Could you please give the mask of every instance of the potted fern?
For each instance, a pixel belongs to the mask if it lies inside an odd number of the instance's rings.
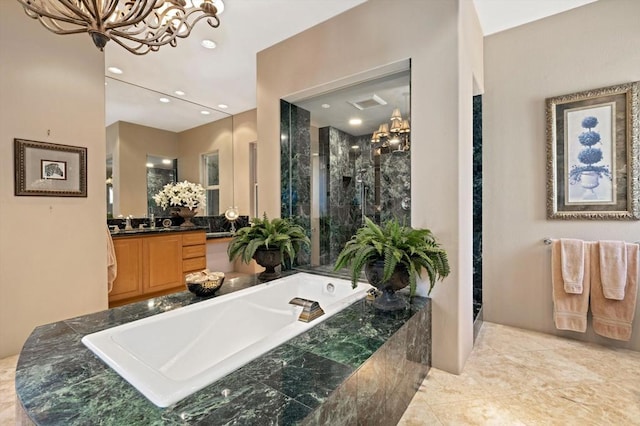
[[[230,261],[240,258],[245,263],[249,263],[253,258],[260,265],[266,268],[258,277],[262,279],[272,279],[280,276],[280,272],[274,270],[285,260],[293,261],[301,248],[310,245],[310,241],[302,227],[287,219],[276,218],[270,221],[265,213],[262,219],[256,218],[252,219],[251,225],[238,229],[229,245],[227,251]]]
[[[425,269],[430,283],[429,294],[437,281],[451,273],[446,252],[437,241],[429,229],[416,229],[402,225],[396,220],[390,220],[380,226],[365,217],[365,223],[347,243],[338,256],[333,269],[337,271],[345,267],[350,267],[352,286],[355,287],[363,269],[370,284],[381,290],[382,294],[375,299],[374,306],[383,310],[392,310],[403,309],[407,306],[405,300],[394,293],[409,285],[411,297],[415,294],[417,279]]]

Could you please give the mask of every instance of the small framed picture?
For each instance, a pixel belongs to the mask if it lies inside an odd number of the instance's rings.
[[[48,196],[87,197],[87,151],[86,147],[80,147],[19,139],[14,139],[15,163],[15,196]]]
[[[546,99],[547,140],[547,219],[640,219],[640,194],[639,175],[640,159],[639,102],[639,82],[624,84]]]
[[[41,172],[41,179],[51,179],[66,180],[66,161],[59,161],[41,160],[42,169]]]

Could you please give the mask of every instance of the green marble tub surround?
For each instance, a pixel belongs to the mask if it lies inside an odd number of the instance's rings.
[[[430,365],[430,300],[413,297],[410,310],[392,313],[379,312],[363,299],[302,334],[279,346],[212,384],[165,409],[156,407],[120,376],[95,356],[79,341],[84,335],[205,300],[185,291],[38,327],[32,332],[21,353],[16,372],[16,392],[25,411],[37,425],[84,425],[88,424],[121,425],[221,425],[234,423],[246,425],[341,424],[393,424],[388,420],[400,418]],[[219,294],[226,294],[262,283],[255,276],[233,278],[225,282]]]
[[[385,337],[385,342],[359,366],[351,376],[346,380],[309,416],[303,421],[303,425],[396,425],[430,369],[431,355],[431,302],[427,299],[413,297],[410,310],[394,313],[378,312],[366,302],[352,305],[351,309],[361,309],[363,313],[360,329],[370,329],[372,322],[383,332],[379,337]],[[395,325],[397,330],[389,335]]]

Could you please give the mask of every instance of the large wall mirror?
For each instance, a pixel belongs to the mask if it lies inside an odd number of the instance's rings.
[[[375,75],[342,87],[307,97],[296,95],[281,101],[281,216],[293,218],[307,229],[312,241],[311,249],[306,258],[298,259],[316,268],[331,268],[343,246],[362,224],[366,216],[378,224],[393,217],[410,226],[411,208],[411,165],[410,60],[378,71]]]
[[[214,108],[189,102],[177,96],[169,96],[112,78],[106,77],[106,122],[107,145],[106,158],[107,210],[110,217],[126,216],[145,217],[151,213],[162,215],[149,200],[168,179],[186,180],[204,184],[211,199],[201,214],[212,215],[223,214],[228,207],[234,206],[234,176],[233,117]]]

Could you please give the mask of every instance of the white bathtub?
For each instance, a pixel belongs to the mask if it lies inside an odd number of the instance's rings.
[[[323,321],[365,295],[370,286],[362,283],[352,290],[350,281],[305,273],[298,273],[290,276],[181,308],[84,336],[82,342],[99,357],[157,406],[166,407],[203,388],[273,348]],[[309,323],[297,321],[302,308],[288,303],[294,296],[318,301],[325,314]]]

